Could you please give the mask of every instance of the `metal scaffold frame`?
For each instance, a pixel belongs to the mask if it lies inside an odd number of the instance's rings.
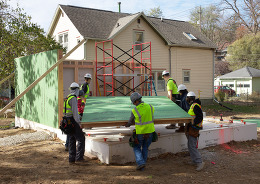
[[[141,94],[147,96],[147,95],[152,96],[152,75],[151,52],[151,42],[149,42],[132,45],[132,48],[126,51],[121,48],[113,43],[113,40],[107,40],[109,41],[96,42],[95,46],[96,56],[96,94],[98,94],[99,84],[102,85],[103,83],[103,96],[111,96],[109,95],[115,96],[116,91],[124,96],[128,96],[132,92],[134,92],[140,87]],[[115,69],[121,66],[126,68],[132,73],[126,74],[115,74]],[[118,56],[114,56],[114,48],[118,49],[122,53]],[[126,77],[130,78],[126,81],[122,82],[116,77]],[[129,92],[123,92],[118,89],[123,88],[121,87],[127,88]],[[119,59],[123,56],[128,56],[129,58],[122,61]],[[137,84],[135,82],[136,77],[138,77],[140,82],[141,83]],[[140,51],[136,51],[135,49],[138,45],[140,49],[141,47]],[[144,53],[148,53],[149,57],[143,57]],[[141,73],[138,73],[135,69],[139,68]],[[140,60],[138,60],[136,56],[140,54]],[[120,85],[115,87],[115,83],[119,83]],[[115,61],[119,63],[117,66],[114,63]],[[98,59],[99,56],[102,55],[102,59]],[[132,51],[131,55],[128,53]],[[131,66],[126,65],[130,63]],[[107,88],[111,88],[108,91]],[[130,86],[130,81],[132,83]],[[132,88],[130,87],[132,84]]]

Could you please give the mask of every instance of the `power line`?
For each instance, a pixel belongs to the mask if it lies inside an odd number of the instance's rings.
[[[185,12],[189,11],[188,15],[189,13],[190,15],[190,11],[198,7],[199,7],[199,6],[195,6],[195,7],[187,9],[187,10],[182,11],[172,14],[168,16],[167,17],[167,18],[171,18],[172,16],[176,17],[173,15],[179,15]],[[201,5],[201,7],[204,7],[210,5],[216,5],[220,3],[207,3],[209,4],[205,4]],[[183,14],[186,15],[187,15],[187,13]]]

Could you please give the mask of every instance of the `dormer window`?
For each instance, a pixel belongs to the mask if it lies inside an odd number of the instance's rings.
[[[193,35],[192,34],[187,32],[183,32],[183,33],[188,39],[193,40],[197,40],[197,38]]]

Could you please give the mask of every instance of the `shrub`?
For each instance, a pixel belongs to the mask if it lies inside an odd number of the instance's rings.
[[[259,102],[260,100],[260,92],[253,91],[251,95],[248,96],[248,99],[255,102]]]
[[[223,102],[226,97],[225,93],[223,91],[219,90],[215,93],[215,98],[219,101]]]

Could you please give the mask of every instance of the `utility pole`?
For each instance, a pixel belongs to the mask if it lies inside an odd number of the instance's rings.
[[[201,12],[201,7],[200,5],[199,12],[199,21],[200,31],[201,33],[201,18],[202,10]]]

